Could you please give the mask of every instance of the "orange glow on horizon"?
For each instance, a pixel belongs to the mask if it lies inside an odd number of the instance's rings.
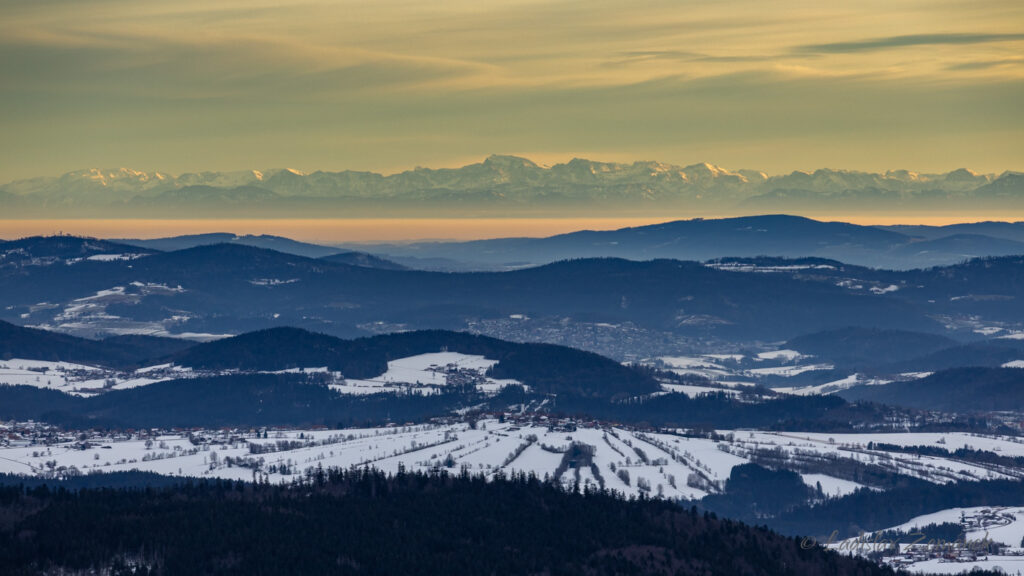
[[[0,239],[12,239],[37,235],[65,234],[106,238],[151,238],[219,232],[238,234],[265,234],[281,236],[307,242],[332,243],[364,243],[439,240],[466,240],[508,237],[540,237],[582,230],[606,230],[663,223],[693,217],[681,215],[677,217],[643,217],[517,218],[440,218],[280,219],[92,219],[0,220]],[[875,214],[856,215],[810,214],[806,216],[823,221],[839,221],[862,225],[940,225],[987,221],[1024,221],[1024,214],[976,215],[934,213],[914,216],[902,215],[879,216]]]

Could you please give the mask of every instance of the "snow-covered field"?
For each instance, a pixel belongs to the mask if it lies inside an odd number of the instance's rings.
[[[696,376],[706,378],[718,384],[730,386],[752,386],[764,378],[789,378],[808,372],[834,369],[832,364],[811,361],[813,357],[792,349],[781,349],[762,352],[749,356],[741,354],[708,354],[697,356],[663,356],[644,361],[644,363],[681,376]],[[775,391],[787,394],[809,395],[814,394],[830,394],[854,386],[864,384],[885,384],[889,381],[868,379],[858,374],[852,374],[845,378],[819,385],[772,387]]]
[[[181,375],[169,374],[163,369],[160,375],[153,369],[130,372],[118,372],[96,367],[70,363],[20,359],[0,360],[0,384],[33,386],[33,387],[57,390],[71,395],[88,396],[112,390],[121,390],[168,380]]]
[[[822,494],[828,497],[840,497],[851,493],[864,486],[852,481],[837,478],[823,474],[801,474],[804,483],[812,487],[816,488],[820,486]]]
[[[719,359],[710,357],[691,357],[675,356],[673,357],[662,357],[658,359],[663,363],[668,371],[681,375],[696,375],[715,380],[722,377],[731,376],[733,372],[718,362]]]
[[[469,355],[452,352],[437,352],[417,355],[388,362],[388,370],[383,374],[374,378],[362,380],[356,379],[347,379],[342,383],[331,385],[332,388],[344,393],[364,394],[412,388],[420,393],[433,393],[451,384],[472,380],[478,389],[487,392],[496,392],[505,386],[521,384],[517,380],[488,378],[485,373],[498,361],[475,355]]]
[[[643,364],[679,375],[703,377],[717,384],[731,387],[763,385],[779,393],[804,396],[832,394],[858,386],[875,386],[930,376],[932,372],[911,372],[895,374],[888,378],[878,378],[859,373],[854,373],[818,384],[806,383],[783,385],[779,379],[790,379],[810,372],[835,370],[834,365],[792,349],[768,350],[750,355],[732,353],[691,356],[664,356],[643,360]],[[1004,363],[1003,367],[1024,367],[1024,359]]]
[[[964,545],[942,548],[945,543],[934,543],[923,535],[913,536],[913,540],[922,539],[918,544],[900,544],[900,555],[892,555],[886,559],[886,563],[913,573],[932,574],[953,574],[968,573],[975,569],[1000,570],[1008,574],[1024,573],[1024,549],[1021,545],[1024,534],[1024,507],[987,506],[983,507],[953,508],[919,516],[903,524],[887,528],[915,535],[919,529],[930,524],[952,523],[960,525],[963,531],[960,539]],[[829,547],[849,553],[863,554],[885,547],[885,543],[873,544],[872,532],[859,539],[850,539],[835,543]],[[1000,554],[989,554],[986,549],[989,542],[1000,544],[1006,547]]]
[[[695,397],[706,394],[725,394],[730,396],[734,396],[740,394],[740,390],[730,389],[726,389],[703,386],[668,383],[662,383],[661,386],[666,393],[681,393],[691,397]]]
[[[787,349],[758,353],[756,357],[760,360],[778,360],[780,359],[793,362],[805,357],[805,356],[798,351]]]
[[[175,315],[161,320],[139,321],[110,314],[107,309],[111,304],[136,304],[149,295],[165,296],[187,292],[183,287],[154,283],[135,282],[111,287],[60,305],[42,302],[32,307],[32,311],[54,309],[61,310],[49,319],[29,326],[92,338],[97,332],[109,335],[146,335],[187,339],[203,342],[228,337],[233,334],[223,334],[184,332],[174,329],[190,318],[185,315]],[[134,255],[97,255],[101,260],[108,261],[123,259]],[[22,314],[22,318],[30,318],[32,313]]]
[[[972,562],[957,562],[940,559],[934,559],[900,566],[905,570],[911,573],[935,575],[954,574],[962,574],[969,573],[974,570],[1002,570],[1005,574],[1014,575],[1024,573],[1024,556],[985,556],[984,559]]]
[[[857,386],[866,385],[883,385],[891,382],[887,380],[868,378],[860,374],[854,374],[844,378],[815,386],[793,387],[777,387],[773,388],[774,391],[782,393],[798,395],[821,395],[830,394]]]
[[[961,447],[994,452],[1006,456],[1024,456],[1024,439],[1005,436],[983,436],[964,433],[884,433],[856,434],[740,431],[732,433],[734,438],[726,448],[736,455],[744,457],[761,450],[780,450],[789,458],[841,458],[888,469],[895,472],[937,483],[1024,477],[1024,470],[993,464],[968,463],[951,457],[923,456],[868,447],[869,443],[902,446],[931,446],[953,451]]]
[[[777,366],[762,368],[758,368],[747,370],[745,374],[756,376],[773,376],[792,377],[806,372],[820,370],[832,370],[834,366],[827,364],[808,364],[810,365]]]
[[[486,376],[486,371],[498,361],[482,357],[451,352],[440,352],[418,355],[389,362],[387,372],[370,380],[346,379],[339,372],[329,372],[326,367],[312,367],[283,370],[274,373],[324,373],[330,378],[330,388],[344,394],[369,394],[404,391],[422,394],[433,394],[450,385],[469,384],[486,393],[494,393],[509,385],[519,385],[518,381],[510,379],[494,379]],[[114,390],[121,390],[179,378],[216,375],[216,372],[201,372],[185,367],[166,364],[141,368],[134,371],[115,371],[99,367],[68,363],[21,359],[0,361],[0,384],[30,386],[57,390],[72,395],[89,396]]]
[[[205,440],[194,443],[184,434],[170,434],[149,439],[104,437],[46,445],[7,441],[9,445],[0,449],[0,472],[41,475],[75,473],[139,470],[171,475],[243,479],[264,478],[272,482],[288,481],[312,467],[371,467],[387,471],[445,469],[486,474],[522,472],[558,478],[565,485],[592,483],[630,496],[643,492],[670,498],[696,498],[721,490],[733,467],[748,462],[756,449],[775,449],[790,453],[813,454],[900,466],[905,473],[936,482],[1014,477],[1013,473],[941,458],[929,458],[865,449],[867,441],[906,445],[930,444],[944,439],[948,448],[970,445],[1011,455],[1024,455],[1024,444],[1011,438],[952,434],[819,435],[803,433],[721,431],[722,439],[695,438],[669,433],[653,433],[608,426],[578,427],[572,422],[537,421],[527,424],[482,420],[475,429],[465,423],[362,429],[269,431],[267,439],[252,431],[232,433],[210,432],[197,434]],[[801,474],[806,484],[829,496],[846,495],[863,485],[828,474],[826,469]],[[572,444],[589,446],[593,457],[569,461],[565,454]]]
[[[803,362],[812,358],[794,350],[783,349],[763,352],[750,357],[740,354],[710,354],[698,356],[662,356],[645,362],[680,375],[693,375],[700,376],[716,381],[737,378],[744,380],[755,379],[762,376],[772,376],[791,377],[808,371],[833,369],[831,365],[824,363],[813,363]]]
[[[521,472],[557,478],[568,487],[576,482],[600,486],[629,495],[644,493],[672,498],[700,498],[710,491],[719,489],[733,467],[746,461],[718,450],[716,441],[686,438],[668,434],[647,434],[615,428],[582,428],[571,431],[545,426],[518,426],[487,419],[473,429],[468,424],[408,426],[392,428],[270,432],[266,439],[249,434],[231,437],[212,434],[210,443],[193,444],[185,435],[166,435],[150,439],[97,439],[87,443],[71,442],[53,445],[15,446],[0,449],[0,472],[38,475],[71,470],[77,473],[141,470],[170,475],[242,479],[265,478],[271,482],[287,482],[311,467],[370,467],[393,473],[399,470],[464,469],[489,476]],[[573,443],[593,446],[592,467],[589,462],[565,462],[564,454]]]
[[[866,447],[869,442],[891,444],[901,446],[916,446],[920,445],[940,447],[952,451],[963,448],[996,452],[1006,456],[1024,456],[1024,439],[1011,436],[982,435],[960,432],[873,433],[857,434],[801,432],[782,433],[773,433],[795,440],[806,440],[817,444],[826,443],[831,446],[850,447],[859,449]]]
[[[748,356],[740,354],[710,354],[699,356],[667,356],[646,360],[647,364],[683,376],[697,376],[711,381],[712,385],[705,385],[698,379],[667,380],[661,384],[664,392],[685,394],[691,397],[711,393],[737,394],[733,389],[752,387],[764,378],[775,378],[773,388],[776,392],[798,395],[816,395],[831,394],[854,386],[889,384],[888,380],[874,379],[855,374],[818,385],[779,386],[777,378],[790,378],[806,372],[833,369],[831,364],[810,362],[811,357],[794,350],[775,350]],[[434,394],[451,385],[472,383],[480,390],[493,393],[518,381],[489,378],[486,373],[497,361],[483,357],[449,352],[435,352],[391,361],[385,374],[365,379],[346,379],[343,374],[314,366],[284,372],[324,372],[329,378],[331,387],[341,393],[359,395],[402,391],[423,394]],[[134,372],[119,372],[97,367],[21,359],[0,363],[0,384],[25,385],[54,389],[76,395],[89,395],[163,381],[171,378],[217,374],[212,372],[200,372],[181,367],[152,376],[143,374],[154,369],[146,368]],[[126,287],[117,286],[77,301],[58,315],[62,330],[75,325],[82,317],[105,317],[106,300],[137,297],[126,292]],[[129,325],[112,316],[107,319],[120,325],[115,332],[129,334],[170,335],[162,324],[152,326]],[[204,340],[216,339],[227,335],[187,333],[173,336]],[[135,289],[177,291],[183,289],[154,285],[138,285]],[[902,375],[907,378],[928,375],[922,373]],[[1006,366],[1018,366],[1019,360]]]

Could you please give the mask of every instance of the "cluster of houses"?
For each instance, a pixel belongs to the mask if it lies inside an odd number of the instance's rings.
[[[8,448],[63,444],[70,443],[84,449],[103,443],[124,441],[153,439],[168,434],[176,434],[187,435],[191,442],[196,445],[207,444],[215,445],[234,444],[242,442],[247,438],[262,438],[273,437],[273,431],[263,428],[238,429],[234,428],[210,429],[193,429],[173,428],[168,430],[162,429],[129,429],[113,431],[89,430],[81,430],[69,431],[47,424],[30,420],[23,422],[0,422],[0,448]],[[308,429],[325,429],[325,426],[312,426]]]
[[[909,566],[921,562],[933,560],[949,563],[974,563],[988,559],[994,556],[1005,557],[1024,556],[1024,548],[1009,546],[1005,543],[994,541],[988,535],[992,529],[1010,525],[1016,521],[1016,515],[999,508],[985,508],[972,513],[961,512],[960,523],[962,534],[958,539],[950,542],[924,539],[920,542],[902,545],[898,554],[885,559],[885,563],[896,568]]]

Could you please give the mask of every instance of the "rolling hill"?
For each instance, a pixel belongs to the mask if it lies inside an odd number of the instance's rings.
[[[639,262],[616,259],[590,259],[566,261],[535,268],[498,273],[448,273],[370,268],[301,257],[237,244],[219,244],[157,254],[129,261],[79,262],[71,266],[43,266],[26,273],[0,274],[0,292],[8,303],[0,315],[11,320],[90,336],[98,332],[233,334],[275,326],[292,325],[347,337],[362,335],[380,325],[393,327],[388,330],[429,328],[462,329],[480,319],[508,319],[513,315],[615,325],[629,323],[645,330],[733,338],[784,340],[803,333],[854,325],[933,332],[943,328],[922,310],[922,303],[892,294],[849,289],[834,282],[788,274],[751,274],[673,260]]]
[[[700,261],[726,257],[749,257],[766,256],[796,258],[814,257],[837,260],[849,264],[882,268],[908,269],[955,264],[972,257],[1024,254],[1024,242],[999,236],[987,236],[982,232],[966,233],[955,230],[946,233],[932,232],[927,239],[912,235],[897,227],[888,228],[819,221],[790,215],[763,215],[733,218],[681,220],[646,226],[606,231],[582,231],[542,238],[511,238],[465,242],[429,242],[398,245],[362,245],[358,248],[416,266],[417,260],[438,259],[442,268],[447,260],[461,263],[459,268],[491,269],[529,264],[542,264],[569,258],[616,257],[638,260],[665,258]]]
[[[10,574],[29,573],[40,566],[67,571],[123,566],[123,557],[145,557],[165,575],[184,575],[201,573],[360,574],[370,565],[374,572],[393,574],[504,574],[573,573],[658,575],[737,574],[832,574],[836,576],[871,576],[891,573],[873,563],[817,548],[803,549],[799,540],[659,501],[626,501],[607,494],[571,494],[534,478],[498,479],[492,483],[470,476],[321,471],[315,482],[298,489],[269,485],[254,491],[229,482],[188,484],[173,488],[141,490],[27,490],[17,486],[0,488],[0,510],[11,529],[0,531],[0,570]]]
[[[956,341],[941,335],[900,330],[884,330],[856,327],[848,327],[840,329],[803,335],[788,341],[785,347],[828,360],[840,367],[850,369],[862,369],[887,365],[903,360],[908,360],[957,346]]]
[[[198,345],[163,359],[197,369],[272,371],[326,366],[329,370],[342,372],[347,378],[372,378],[385,372],[389,360],[442,351],[482,356],[499,362],[489,371],[497,378],[516,379],[540,394],[564,394],[588,398],[618,398],[655,392],[660,389],[651,377],[596,354],[548,344],[514,343],[472,334],[436,330],[391,334],[353,340],[345,340],[292,328],[276,328]]]
[[[840,392],[841,396],[853,401],[864,400],[923,410],[938,410],[947,412],[1024,411],[1024,368],[999,368],[961,367],[940,371],[922,379],[879,386],[860,386]]]
[[[228,243],[269,249],[288,254],[292,254],[312,258],[316,258],[338,254],[339,249],[297,241],[288,238],[270,235],[239,235],[228,233],[206,233],[201,234],[149,239],[122,239],[117,241],[125,244],[147,248],[160,251],[172,251],[217,244]]]
[[[50,331],[22,327],[0,320],[0,359],[18,358],[48,361],[55,361],[116,368],[137,367],[146,360],[172,354],[193,346],[193,341],[138,335],[112,336],[102,340],[90,340]]]

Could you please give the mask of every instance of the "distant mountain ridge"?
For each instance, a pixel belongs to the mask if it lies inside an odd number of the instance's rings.
[[[92,336],[95,332],[169,334],[189,333],[226,334],[288,324],[344,336],[364,335],[396,322],[408,328],[462,328],[471,318],[507,318],[515,313],[533,318],[573,317],[585,322],[632,323],[652,329],[699,333],[737,332],[756,338],[782,339],[808,332],[869,321],[881,327],[928,331],[938,329],[939,323],[893,299],[837,286],[834,281],[810,282],[772,274],[737,274],[692,262],[665,260],[637,262],[611,258],[567,261],[542,267],[492,274],[459,274],[372,268],[303,257],[237,244],[214,244],[127,260],[90,261],[0,270],[0,292],[6,299],[0,318]]]
[[[328,261],[362,267],[398,270],[406,268],[402,265],[359,251],[344,250],[334,247],[296,241],[285,237],[269,235],[239,235],[228,233],[207,233],[154,239],[128,239],[116,240],[120,243],[152,250],[171,251],[218,244],[235,244],[268,249],[283,253],[312,258],[322,258]]]
[[[870,267],[905,269],[954,264],[974,257],[1024,255],[1024,241],[1013,239],[1018,230],[1024,240],[1024,224],[1003,223],[966,228],[959,225],[944,233],[945,227],[926,227],[918,234],[918,227],[879,227],[820,221],[781,213],[733,218],[680,220],[645,226],[603,231],[585,230],[543,238],[506,238],[459,242],[423,242],[407,244],[358,245],[359,249],[415,267],[426,259],[462,262],[465,269],[481,269],[543,264],[563,259],[597,257],[616,257],[637,260],[664,258],[704,261],[718,258],[767,256],[793,258],[817,257]],[[989,228],[997,232],[993,237],[984,234]]]
[[[95,259],[105,256],[131,254],[143,255],[152,254],[154,250],[113,241],[73,236],[57,235],[30,237],[7,241],[0,240],[0,267],[21,265],[34,263],[46,263],[79,259]]]
[[[567,239],[507,239],[478,245],[466,254],[489,254],[498,262],[535,253],[565,260],[543,266],[492,273],[456,273],[401,269],[358,256],[311,258],[235,243],[220,243],[146,255],[138,248],[88,239],[55,237],[69,249],[53,253],[53,237],[28,238],[0,245],[0,292],[5,300],[0,319],[90,337],[106,334],[145,334],[206,339],[287,324],[346,337],[418,328],[499,330],[498,334],[551,329],[568,338],[562,320],[589,327],[570,340],[584,347],[607,341],[585,331],[612,324],[616,330],[642,330],[644,342],[661,330],[687,338],[717,338],[776,341],[818,331],[852,326],[937,333],[950,330],[973,334],[1011,335],[1024,330],[1024,255],[977,259],[951,266],[900,271],[860,267],[825,258],[726,257],[697,262],[674,259],[702,246],[735,252],[729,236],[743,237],[751,252],[824,243],[866,258],[895,239],[915,244],[909,236],[868,227],[768,217],[730,221],[680,222],[661,227],[571,235],[563,254],[545,243]],[[81,245],[110,251],[82,258]],[[711,230],[703,238],[690,226]]]
[[[958,367],[937,372],[922,379],[889,384],[885,386],[860,386],[841,392],[839,396],[851,401],[870,401],[925,410],[935,410],[968,412],[973,411],[1024,410],[1024,369],[994,367]]]
[[[597,354],[552,344],[511,342],[479,335],[441,330],[405,332],[348,340],[291,327],[281,327],[252,332],[208,343],[144,336],[116,336],[101,340],[92,340],[49,331],[17,326],[0,320],[0,361],[15,358],[74,363],[124,369],[171,362],[196,369],[249,372],[282,370],[325,366],[350,378],[373,378],[388,371],[388,361],[420,354],[447,351],[480,355],[499,362],[491,369],[497,378],[515,379],[542,393],[555,393],[604,398],[651,393],[660,389],[651,376]]]
[[[235,337],[197,345],[164,358],[184,366],[209,369],[268,370],[323,366],[340,371],[350,378],[372,378],[387,371],[387,361],[442,350],[483,356],[500,361],[492,370],[497,377],[515,379],[542,393],[571,394],[588,397],[608,397],[651,393],[660,389],[651,377],[597,354],[549,344],[508,342],[483,336],[440,330],[395,333],[353,340],[344,340],[295,328],[282,327],[243,334]]]
[[[136,366],[141,361],[179,352],[195,344],[189,341],[140,335],[108,337],[102,340],[91,340],[54,332],[22,327],[0,320],[0,361],[15,358],[25,358],[48,361],[62,361],[97,366],[121,368]]]
[[[669,208],[694,212],[726,210],[793,211],[810,208],[847,207],[902,209],[995,206],[1024,208],[1024,175],[1018,173],[978,174],[962,168],[943,174],[921,174],[901,169],[880,173],[825,169],[771,176],[757,170],[731,170],[705,163],[682,166],[650,161],[619,163],[575,159],[546,168],[521,157],[492,155],[481,162],[450,169],[419,168],[389,175],[353,170],[305,173],[291,169],[188,173],[175,176],[160,172],[142,172],[126,168],[78,170],[59,176],[16,181],[0,186],[0,206],[16,217],[73,215],[146,216],[158,209],[162,215],[195,216],[194,208],[201,207],[213,214],[281,216],[425,215],[436,216],[453,214],[538,215],[569,209],[590,214],[656,213]]]
[[[136,254],[178,250],[217,244],[243,245],[332,262],[372,268],[459,271],[504,270],[574,258],[615,257],[637,260],[666,258],[701,261],[753,257],[815,258],[878,268],[910,269],[958,263],[973,258],[1024,254],[1024,222],[985,222],[939,226],[868,226],[818,220],[782,214],[732,218],[676,220],[645,226],[599,231],[584,230],[538,238],[501,238],[462,242],[418,242],[407,244],[345,244],[334,246],[297,241],[286,237],[221,232],[148,239],[122,239],[104,240],[58,236],[0,242],[0,265],[26,261],[25,242],[32,242],[33,258],[50,257],[48,251],[56,250],[68,258],[97,258],[104,254]]]

